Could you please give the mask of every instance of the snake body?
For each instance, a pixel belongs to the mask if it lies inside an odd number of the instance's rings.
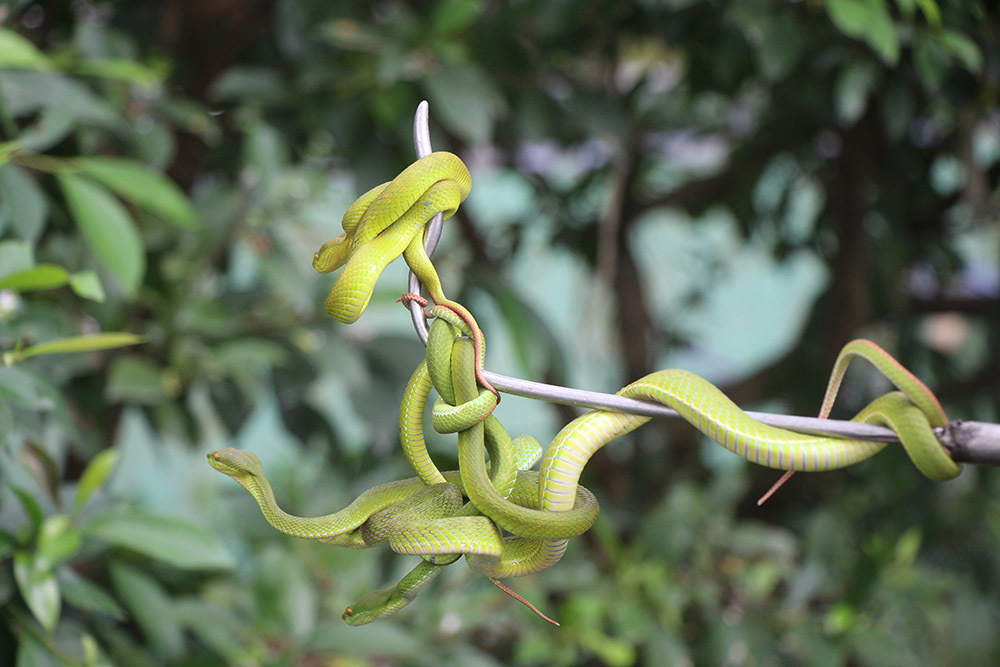
[[[432,264],[423,249],[423,230],[428,221],[439,212],[449,219],[471,191],[471,175],[458,156],[445,152],[436,152],[410,165],[394,180],[371,189],[354,202],[342,218],[343,234],[323,244],[313,257],[313,268],[324,273],[345,267],[328,296],[325,304],[328,313],[343,323],[354,323],[369,303],[377,280],[388,263],[405,252],[411,267],[434,298],[443,293]]]
[[[600,447],[644,424],[650,418],[595,409],[565,425],[545,451],[539,472],[528,471],[542,453],[539,443],[525,436],[513,439],[491,413],[500,395],[482,378],[483,336],[470,312],[447,297],[423,247],[423,226],[437,211],[449,218],[469,193],[470,176],[459,158],[448,153],[436,153],[413,164],[395,179],[362,195],[343,217],[344,234],[324,244],[314,257],[314,267],[323,272],[345,266],[325,303],[329,313],[342,322],[355,322],[369,301],[379,273],[401,253],[435,302],[426,312],[432,319],[426,355],[407,384],[399,412],[401,448],[418,476],[370,488],[344,509],[322,517],[297,517],[280,509],[256,455],[230,448],[208,454],[211,465],[249,489],[269,524],[286,534],[346,547],[368,547],[385,541],[397,553],[422,556],[421,562],[395,585],[364,596],[344,612],[344,619],[355,626],[392,614],[408,604],[445,567],[463,554],[471,569],[491,578],[517,576],[545,569],[559,560],[571,538],[589,529],[599,513],[595,496],[578,483],[584,466]],[[617,392],[622,396],[666,404],[712,440],[749,461],[777,469],[810,471],[831,470],[863,461],[887,446],[883,443],[804,434],[765,425],[749,417],[713,384],[685,370],[664,370],[646,376]],[[850,360],[863,357],[899,388],[875,400],[853,419],[892,427],[918,469],[933,480],[951,479],[961,470],[936,439],[932,429],[948,422],[933,392],[875,343],[861,340],[847,344],[835,363],[819,416],[828,417]],[[424,410],[432,387],[437,393],[432,422],[438,432],[458,432],[459,471],[439,471],[426,449],[423,432]]]

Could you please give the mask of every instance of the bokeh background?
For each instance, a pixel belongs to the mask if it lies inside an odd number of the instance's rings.
[[[406,281],[402,264],[387,271],[368,312],[352,327],[335,323],[321,307],[332,280],[310,269],[312,252],[339,231],[339,216],[357,194],[393,176],[413,159],[411,122],[418,101],[430,100],[433,144],[463,156],[474,175],[473,194],[447,228],[436,260],[447,290],[476,314],[489,340],[488,368],[522,377],[608,392],[659,367],[683,367],[707,376],[748,409],[814,415],[836,350],[857,335],[880,341],[935,389],[952,417],[996,422],[1000,389],[1000,237],[997,184],[1000,167],[1000,23],[993,3],[922,0],[691,1],[477,0],[211,0],[10,2],[0,5],[0,411],[0,665],[694,665],[994,665],[1000,658],[1000,476],[973,466],[945,485],[923,480],[897,446],[845,472],[797,476],[762,509],[753,502],[777,477],[712,445],[682,422],[657,421],[594,456],[583,477],[602,502],[602,517],[555,568],[510,584],[564,625],[549,627],[459,562],[396,618],[349,629],[339,615],[359,595],[394,582],[414,561],[382,549],[351,551],[282,536],[265,524],[248,493],[206,465],[205,452],[233,445],[259,453],[286,509],[305,515],[333,512],[371,485],[409,475],[397,446],[396,415],[402,387],[423,352],[397,299]],[[548,440],[577,410],[510,397],[497,410],[508,430]],[[886,387],[871,372],[852,372],[835,416],[846,417]],[[455,442],[439,435],[430,444],[443,469],[455,466]]]

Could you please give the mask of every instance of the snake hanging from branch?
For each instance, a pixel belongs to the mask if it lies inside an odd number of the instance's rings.
[[[343,216],[343,234],[321,246],[312,265],[321,273],[344,267],[325,302],[328,313],[345,324],[358,320],[370,300],[375,284],[384,267],[401,254],[431,297],[431,304],[417,295],[404,295],[403,302],[418,300],[432,319],[425,360],[418,365],[404,391],[399,418],[401,447],[417,476],[368,489],[343,510],[321,517],[297,517],[282,511],[256,457],[250,452],[228,448],[209,453],[209,463],[250,490],[269,524],[286,534],[346,547],[366,547],[385,542],[397,553],[421,556],[420,563],[392,587],[364,596],[345,611],[344,620],[355,626],[385,617],[404,607],[448,565],[464,555],[469,566],[528,604],[496,580],[537,572],[559,561],[570,539],[590,529],[599,511],[595,495],[578,483],[583,468],[598,448],[646,423],[650,417],[594,409],[564,426],[544,452],[538,442],[524,435],[513,440],[493,413],[500,394],[483,376],[485,339],[470,311],[445,296],[439,278],[423,246],[423,227],[438,211],[450,218],[470,191],[471,178],[465,165],[454,154],[439,152],[418,160],[392,181],[364,193]],[[868,459],[887,445],[883,443],[800,433],[766,425],[751,418],[707,380],[684,370],[664,370],[647,375],[617,392],[622,396],[666,404],[715,442],[753,463],[785,471],[822,471],[840,468]],[[853,420],[884,425],[895,431],[916,468],[933,480],[947,480],[961,471],[935,436],[933,428],[948,423],[936,397],[922,382],[873,342],[857,339],[843,348],[831,374],[820,417],[828,416],[849,363],[854,357],[866,359],[899,389],[872,401]],[[459,471],[439,471],[424,443],[423,418],[431,387],[437,392],[432,421],[436,431],[458,434]],[[540,471],[530,470],[541,455]]]

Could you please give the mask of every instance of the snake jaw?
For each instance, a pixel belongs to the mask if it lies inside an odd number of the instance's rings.
[[[239,480],[239,476],[243,473],[248,473],[253,476],[259,476],[262,471],[260,460],[256,455],[251,452],[230,447],[212,451],[207,456],[209,464],[217,470]]]

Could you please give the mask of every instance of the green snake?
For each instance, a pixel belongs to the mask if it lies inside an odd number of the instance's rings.
[[[372,487],[341,511],[319,517],[296,517],[281,510],[254,454],[230,448],[209,453],[209,463],[250,490],[268,523],[286,534],[346,547],[366,547],[385,542],[397,553],[421,556],[421,562],[394,586],[364,596],[345,611],[344,620],[356,626],[390,615],[408,604],[447,565],[464,555],[470,568],[492,579],[535,573],[559,561],[570,539],[589,529],[599,513],[596,497],[577,482],[589,458],[608,442],[644,424],[650,418],[603,410],[594,410],[566,424],[545,451],[538,473],[529,470],[542,452],[537,442],[523,436],[513,440],[492,413],[499,396],[481,377],[486,342],[473,317],[460,305],[447,299],[423,246],[423,225],[438,211],[450,217],[469,191],[469,172],[455,155],[437,152],[413,164],[396,179],[364,194],[343,217],[344,234],[323,245],[313,262],[322,273],[345,265],[325,304],[329,313],[345,323],[357,320],[370,300],[376,279],[386,265],[401,253],[435,302],[426,312],[432,319],[425,360],[418,365],[405,389],[399,417],[401,446],[417,477]],[[741,457],[764,466],[791,471],[832,470],[863,461],[884,448],[886,443],[803,434],[762,424],[747,415],[710,382],[684,370],[666,370],[650,374],[617,392],[622,396],[666,404],[710,438]],[[948,422],[935,396],[922,382],[873,342],[858,339],[844,347],[834,366],[819,416],[827,418],[851,359],[863,357],[899,389],[875,400],[853,419],[893,428],[917,469],[933,480],[946,480],[961,472],[931,430]],[[437,431],[458,433],[459,471],[440,471],[432,461],[424,443],[423,414],[432,386],[438,394],[431,421]]]

